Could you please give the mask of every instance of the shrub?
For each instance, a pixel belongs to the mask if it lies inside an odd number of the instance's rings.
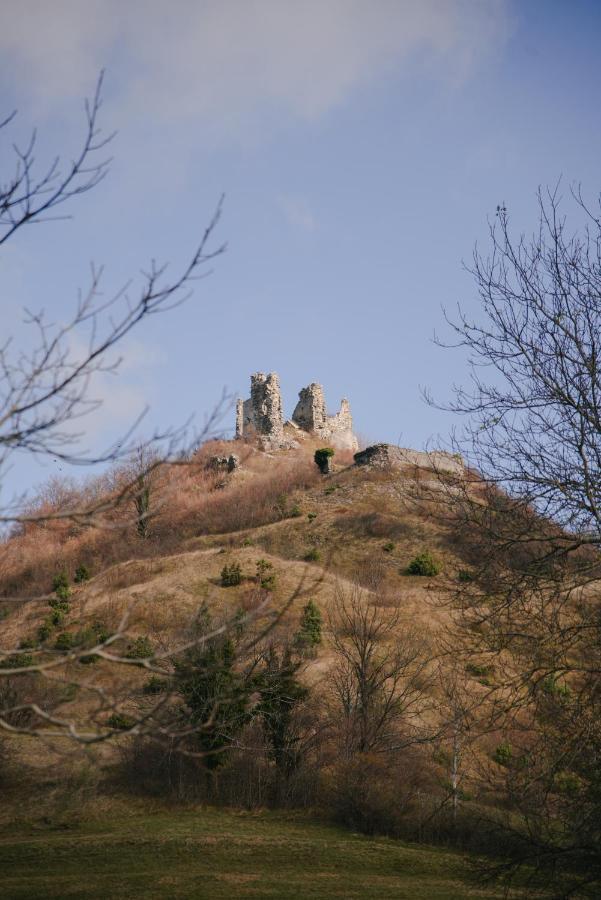
[[[53,609],[64,613],[68,613],[70,609],[69,603],[65,600],[54,597],[48,601],[48,605]]]
[[[64,622],[65,618],[65,614],[63,610],[59,608],[54,608],[49,618],[49,623],[54,627],[60,627]]]
[[[302,511],[300,506],[298,503],[293,505],[289,513],[290,517],[299,517],[302,515]]]
[[[152,657],[154,652],[150,639],[146,636],[138,636],[133,643],[128,645],[125,656],[129,659],[146,659]]]
[[[64,586],[60,585],[55,592],[58,599],[63,602],[67,601],[71,594],[71,590],[69,586]]]
[[[391,541],[389,541],[384,544],[382,548],[384,552],[390,553],[394,550],[395,544]]]
[[[76,637],[74,633],[70,632],[62,632],[57,637],[55,644],[55,648],[60,651],[66,652],[71,650],[76,644]]]
[[[30,637],[31,638],[25,638],[20,641],[19,648],[23,650],[32,649],[36,646],[37,643],[35,639]]]
[[[430,577],[438,574],[441,569],[429,551],[424,551],[416,556],[410,563],[406,569],[406,573],[411,575],[426,576]]]
[[[491,671],[490,667],[486,665],[477,664],[473,663],[469,663],[464,667],[467,673],[477,677],[485,677],[489,675]]]
[[[143,688],[143,693],[151,695],[155,695],[166,691],[168,686],[168,681],[156,675],[152,675],[144,685]]]
[[[327,474],[330,469],[330,459],[334,456],[335,452],[333,448],[329,447],[321,448],[315,451],[314,460],[317,466],[322,474]]]
[[[74,580],[75,583],[81,583],[86,581],[90,579],[90,573],[88,567],[84,564],[80,564],[75,571]]]
[[[232,563],[232,564],[224,566],[221,572],[221,585],[224,587],[235,586],[240,584],[242,580],[241,566],[237,563]]]
[[[511,761],[513,753],[511,745],[505,741],[498,745],[494,752],[494,759],[499,765],[508,766]]]
[[[324,494],[326,495],[330,495],[335,492],[338,488],[338,485],[334,484],[330,485],[328,485],[324,490]]]
[[[568,684],[558,680],[557,675],[551,674],[546,677],[542,683],[542,689],[546,694],[560,698],[564,698],[568,697],[570,693],[570,689]]]
[[[34,661],[33,655],[29,653],[18,653],[10,656],[1,663],[3,668],[14,668],[16,669],[33,665]]]
[[[69,588],[69,581],[67,573],[65,569],[63,569],[54,575],[52,583],[52,591],[57,592],[62,588]]]
[[[317,513],[313,512],[309,512],[311,513],[308,513],[307,517],[309,521],[313,521],[317,516]]]
[[[253,545],[253,542],[251,538],[247,537],[241,542],[241,547],[248,547]]]
[[[114,713],[107,719],[107,726],[113,729],[120,730],[126,730],[131,728],[135,723],[135,719],[130,716],[123,713]]]
[[[50,636],[52,632],[52,625],[45,621],[38,629],[38,641],[42,642],[46,641]]]
[[[304,560],[310,562],[317,562],[321,559],[321,555],[318,549],[314,547],[309,550],[304,557]]]
[[[256,576],[261,588],[268,591],[271,591],[275,589],[277,580],[276,573],[272,571],[274,566],[269,562],[263,559],[258,560],[256,565],[257,569]]]
[[[462,583],[468,583],[473,581],[474,577],[471,571],[464,569],[458,570],[457,580]]]
[[[301,646],[309,649],[313,649],[322,642],[322,616],[318,606],[311,598],[304,607],[302,612],[299,630],[297,634],[297,641]]]

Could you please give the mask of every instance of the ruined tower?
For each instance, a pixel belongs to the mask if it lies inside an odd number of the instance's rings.
[[[314,435],[324,442],[341,449],[357,450],[358,443],[353,431],[353,423],[348,400],[342,399],[340,410],[333,416],[327,415],[323,386],[315,382],[300,390],[299,400],[294,410],[291,421],[283,423],[281,395],[278,376],[275,372],[268,375],[257,373],[251,376],[251,396],[247,401],[238,400],[236,410],[236,438],[257,436],[264,447],[274,449],[294,446],[305,435]]]
[[[236,437],[249,436],[255,435],[264,438],[266,442],[271,443],[276,446],[283,441],[283,420],[281,395],[278,374],[274,373],[256,373],[251,376],[251,396],[247,401],[238,400],[236,411]]]

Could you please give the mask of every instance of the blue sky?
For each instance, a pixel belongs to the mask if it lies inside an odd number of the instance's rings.
[[[115,0],[23,0],[19,5],[0,0],[0,112],[19,109],[12,137],[23,137],[34,123],[40,130],[40,162],[59,150],[68,159],[82,130],[81,102],[102,66],[107,70],[102,122],[107,131],[118,129],[110,178],[71,208],[74,219],[23,230],[0,256],[3,332],[25,341],[19,309],[45,307],[58,320],[65,317],[88,278],[90,260],[104,264],[107,293],[138,273],[151,258],[183,264],[223,191],[227,197],[218,236],[229,248],[186,305],[149,323],[126,345],[122,375],[92,385],[105,406],[87,423],[87,445],[98,447],[149,403],[147,426],[173,424],[209,412],[224,387],[246,396],[251,371],[278,371],[289,415],[301,387],[314,380],[323,383],[330,407],[349,397],[357,431],[368,440],[386,440],[417,448],[451,428],[451,418],[423,404],[420,385],[443,397],[466,376],[463,357],[432,344],[434,329],[445,333],[440,306],[477,308],[474,286],[462,268],[476,241],[486,242],[487,218],[504,201],[518,231],[535,226],[537,185],[581,182],[586,196],[596,198],[601,187],[601,118],[599,114],[601,4],[592,0],[394,0],[223,0],[119,3]],[[4,490],[39,480],[54,470],[22,461]],[[6,172],[8,146],[1,145],[0,164]]]

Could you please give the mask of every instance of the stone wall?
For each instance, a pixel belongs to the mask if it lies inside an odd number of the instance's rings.
[[[355,453],[354,457],[356,465],[366,465],[381,468],[402,468],[408,466],[414,466],[461,476],[464,472],[464,464],[460,457],[443,451],[435,451],[429,452],[412,450],[384,443],[380,443],[369,447],[362,451]]]

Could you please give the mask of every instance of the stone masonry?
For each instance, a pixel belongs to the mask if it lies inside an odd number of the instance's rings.
[[[283,423],[282,406],[279,379],[276,373],[256,373],[251,376],[251,397],[247,400],[238,400],[236,410],[236,438],[257,437],[264,449],[274,449],[294,446],[306,434],[315,435],[325,443],[332,444],[335,448],[357,450],[358,443],[353,431],[353,423],[348,400],[342,399],[340,410],[333,416],[327,415],[324,393],[321,385],[313,383],[301,390],[291,421]]]
[[[387,469],[400,469],[409,466],[431,469],[459,476],[463,475],[465,471],[463,460],[459,456],[442,451],[434,451],[430,452],[407,449],[384,443],[370,446],[354,455],[355,464]]]

